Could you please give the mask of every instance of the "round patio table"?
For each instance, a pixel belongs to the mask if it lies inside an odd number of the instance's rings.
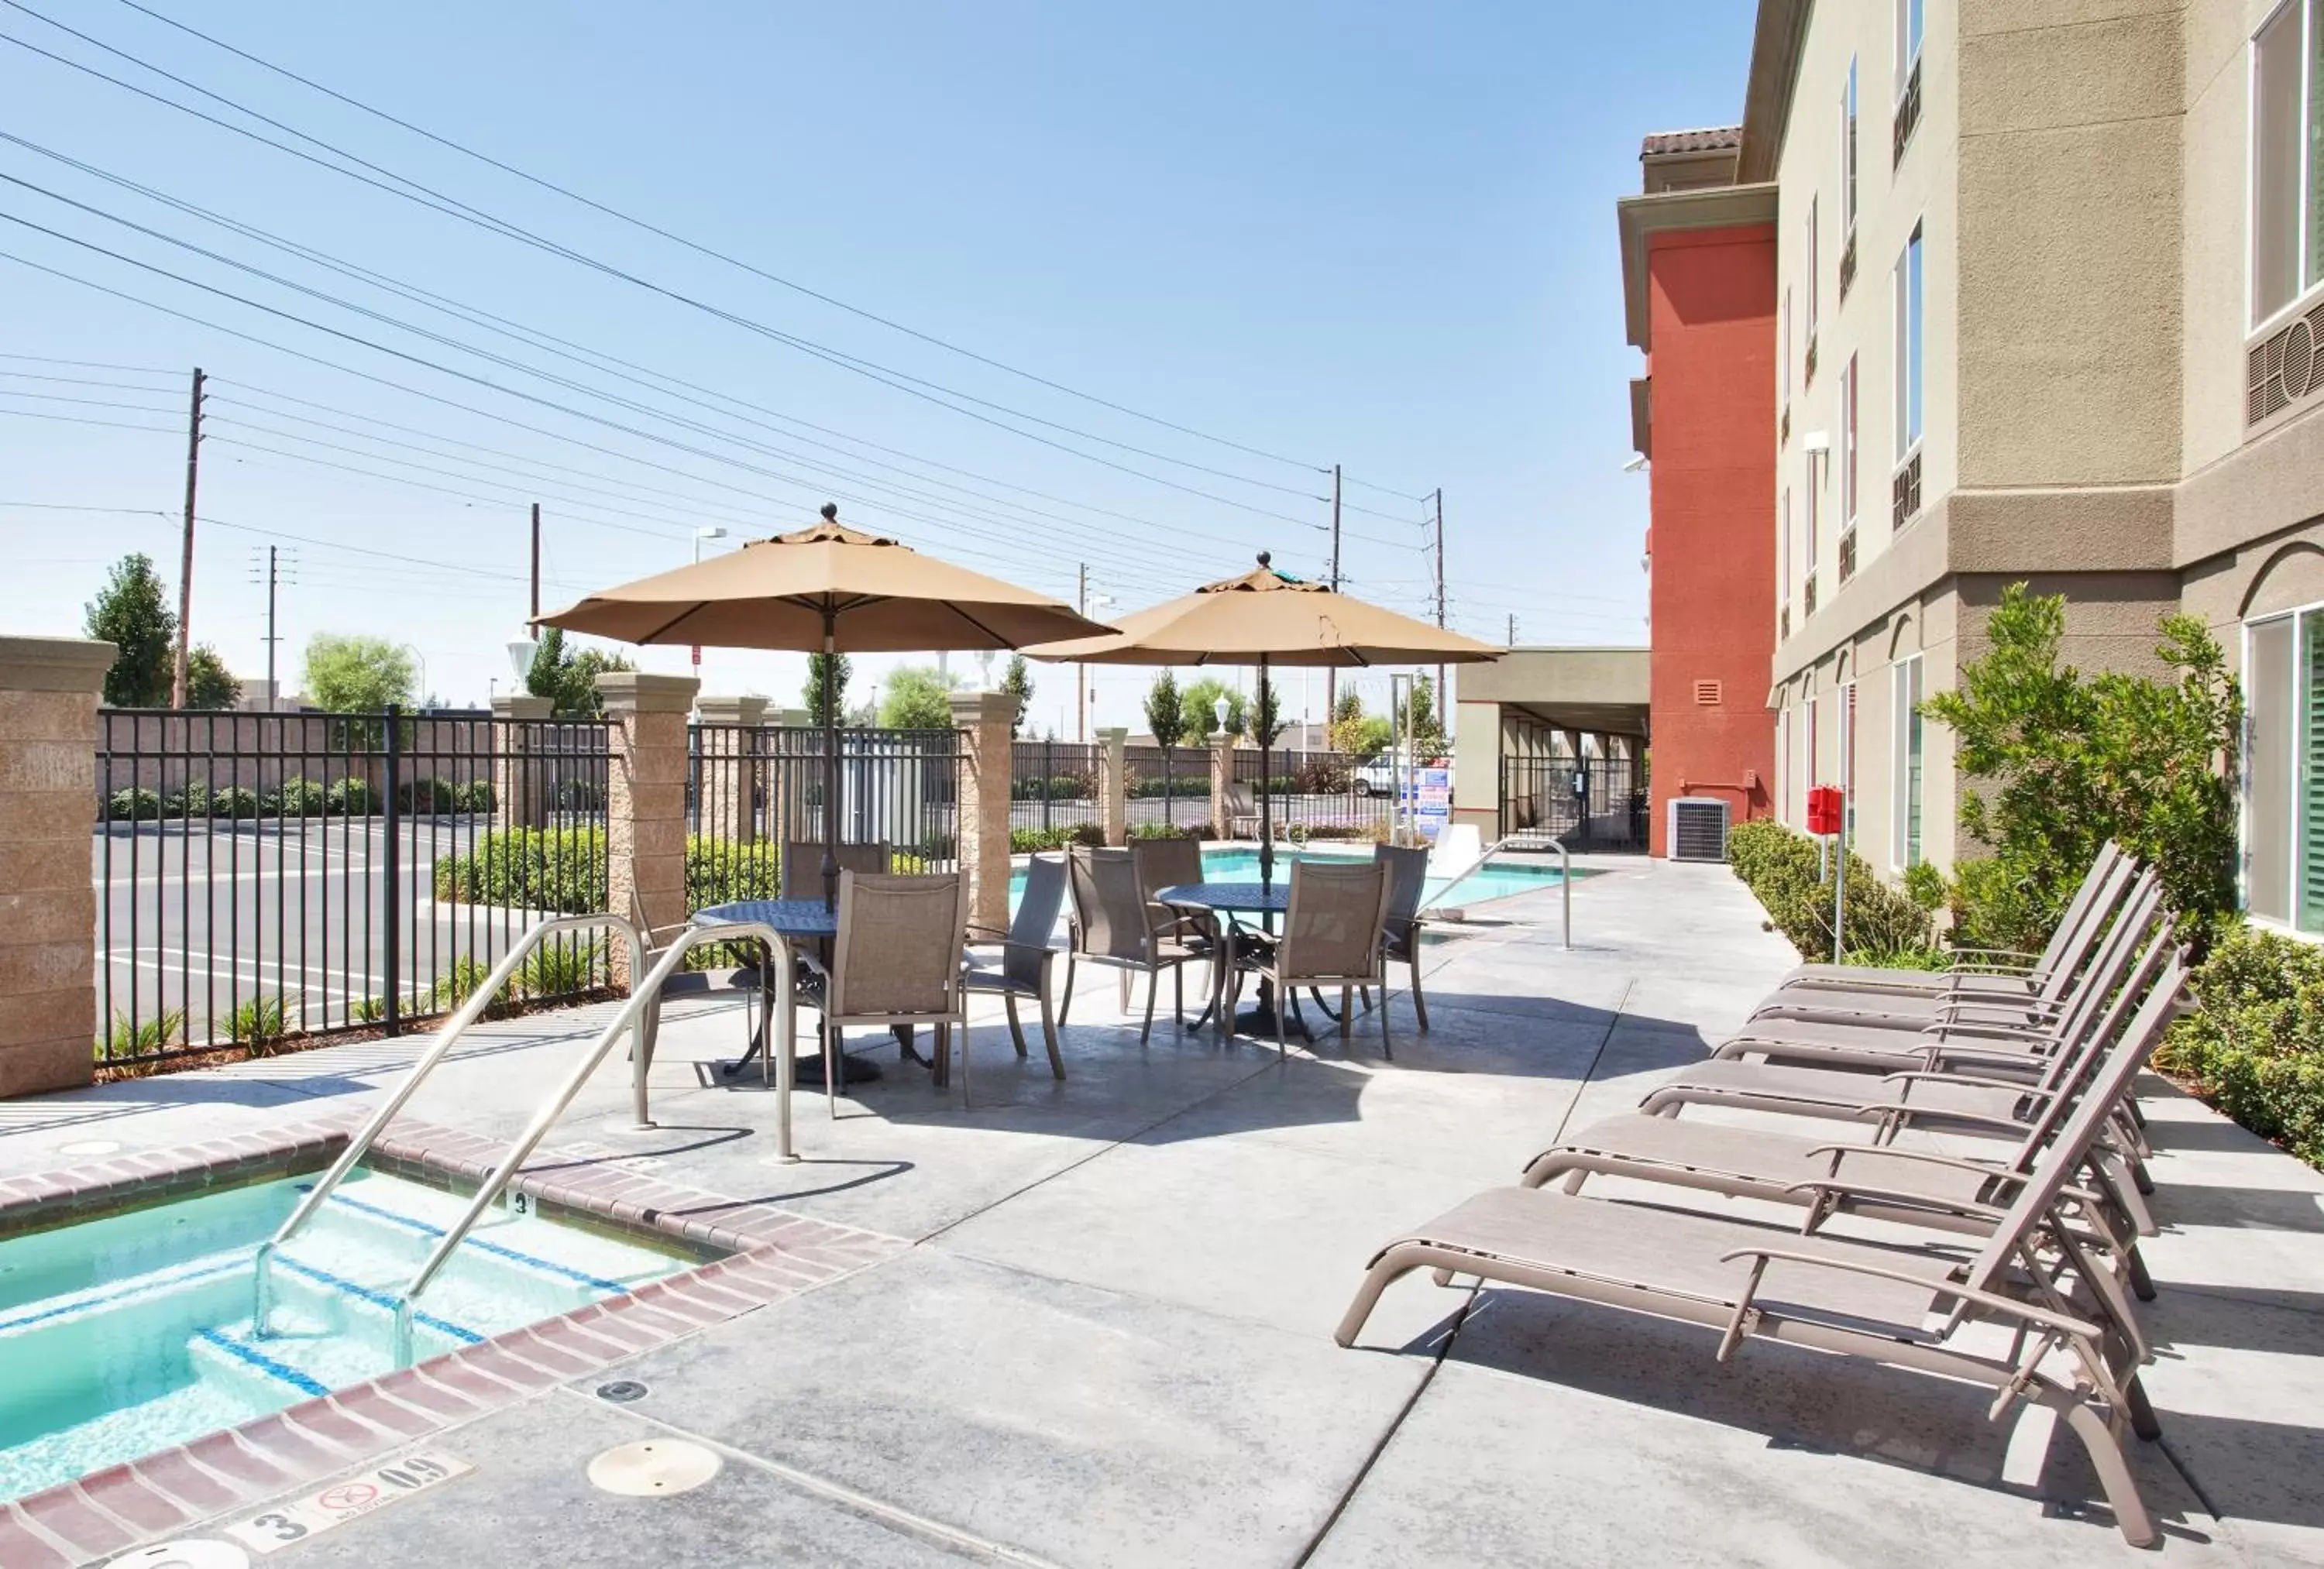
[[[1206,882],[1198,884],[1172,885],[1159,890],[1155,897],[1164,904],[1227,915],[1250,914],[1270,920],[1287,912],[1289,895],[1287,882],[1269,885],[1241,882]],[[1256,1035],[1272,1034],[1274,1020],[1271,983],[1262,980],[1255,1006],[1234,1018],[1233,1030]],[[1218,971],[1219,980],[1208,1008],[1194,1023],[1196,1028],[1215,1011],[1222,1011],[1225,970],[1232,967],[1232,922],[1229,922],[1222,935],[1227,944],[1227,966]],[[1285,1030],[1312,1039],[1294,994],[1290,997]]]
[[[837,935],[836,915],[820,897],[738,901],[702,908],[690,916],[691,924],[704,925],[757,921],[772,928],[782,942],[770,968],[761,969],[761,1018],[752,1043],[744,1056],[721,1071],[732,1078],[767,1050],[775,1015],[779,1012],[785,1019],[782,1050],[793,1051],[796,1083],[821,1087],[824,1076],[821,1053],[798,1053],[788,1037],[788,1009],[778,1009],[771,977],[788,977],[794,970],[794,946],[831,940]],[[882,1077],[879,1065],[866,1059],[843,1053],[843,1080],[849,1083],[872,1082]],[[917,1060],[907,1029],[897,1032],[899,1043]]]

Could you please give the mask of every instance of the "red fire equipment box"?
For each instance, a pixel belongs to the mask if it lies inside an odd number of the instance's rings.
[[[1812,835],[1834,835],[1841,831],[1843,792],[1837,786],[1815,786],[1809,790],[1807,797],[1807,829]]]

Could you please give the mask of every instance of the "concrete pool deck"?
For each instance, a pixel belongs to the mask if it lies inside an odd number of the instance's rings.
[[[743,1029],[731,998],[674,1000],[653,1073],[656,1131],[629,1132],[625,1070],[609,1062],[528,1170],[609,1167],[877,1234],[896,1244],[872,1264],[464,1421],[428,1444],[475,1469],[256,1562],[431,1566],[516,1563],[1234,1564],[2098,1564],[2131,1561],[2078,1447],[2034,1422],[1991,1426],[1982,1393],[1755,1342],[1720,1368],[1705,1333],[1510,1290],[1437,1289],[1419,1275],[1392,1289],[1355,1350],[1329,1338],[1370,1253],[1394,1233],[1515,1173],[1563,1130],[1623,1108],[1733,1025],[1793,960],[1726,868],[1586,857],[1597,875],[1573,886],[1576,950],[1559,949],[1555,891],[1498,903],[1431,948],[1427,1037],[1398,996],[1392,1064],[1367,1029],[1277,1063],[1272,1048],[1158,1028],[1144,1051],[1108,976],[1084,974],[1057,1085],[1038,1050],[1020,1064],[995,1013],[973,1029],[974,1108],[908,1069],[844,1098],[836,1124],[802,1091],[797,1166],[773,1161],[770,1093],[716,1075]],[[2324,1563],[2324,1179],[2152,1080],[2157,1298],[2143,1313],[2159,1353],[2146,1377],[2165,1435],[2133,1457],[2171,1563]],[[0,1105],[0,1179],[360,1111],[420,1049],[413,1041],[363,1043]],[[601,1007],[483,1026],[411,1106],[414,1119],[502,1139],[514,1134]],[[586,1480],[589,1461],[615,1445],[701,1443],[724,1462],[713,1481],[675,1497],[617,1497]],[[644,1386],[622,1404],[597,1396],[609,1377]],[[171,1537],[218,1536],[248,1508]]]

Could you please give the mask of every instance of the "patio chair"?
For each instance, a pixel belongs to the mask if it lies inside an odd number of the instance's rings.
[[[1224,800],[1227,821],[1223,825],[1224,836],[1231,840],[1243,839],[1248,826],[1248,837],[1256,839],[1261,830],[1262,818],[1253,788],[1249,783],[1230,782],[1224,787]]]
[[[1283,932],[1256,958],[1238,963],[1271,985],[1273,1014],[1279,1058],[1286,1056],[1285,1017],[1292,990],[1303,986],[1315,990],[1335,986],[1341,993],[1338,1018],[1342,1040],[1351,1032],[1351,994],[1360,986],[1380,987],[1384,1005],[1379,1009],[1384,1055],[1393,1060],[1386,990],[1385,924],[1391,890],[1387,863],[1303,859],[1294,860]]]
[[[2022,1400],[2058,1413],[2085,1446],[2122,1535],[2134,1546],[2152,1546],[2159,1536],[2126,1463],[2124,1428],[2151,1440],[2161,1431],[2138,1379],[2139,1347],[2092,1298],[2098,1264],[2071,1225],[2060,1223],[2060,1203],[2141,1064],[2137,1053],[2119,1052],[2076,1107],[1972,1257],[1782,1232],[1732,1217],[1519,1187],[1490,1190],[1393,1241],[1374,1256],[1334,1338],[1352,1344],[1387,1285],[1416,1269],[1433,1268],[1443,1281],[1464,1275],[1720,1331],[1714,1357],[1725,1363],[1748,1340],[1773,1340],[1983,1386],[1992,1390],[1995,1419]],[[2143,1001],[2130,1031],[2143,1040],[2159,1032],[2174,1005],[2184,959]],[[2033,1270],[2043,1252],[2061,1262],[2056,1274]]]
[[[1176,837],[1135,840],[1130,847],[1141,894],[1153,907],[1151,913],[1159,924],[1176,927],[1187,945],[1207,957],[1215,953],[1221,940],[1217,918],[1206,913],[1175,909],[1158,903],[1158,894],[1168,887],[1200,884],[1206,879],[1199,840]]]
[[[964,881],[958,874],[898,876],[848,871],[840,875],[836,916],[837,933],[829,961],[804,955],[801,961],[821,979],[824,1001],[820,1031],[827,1099],[835,1118],[841,1035],[850,1026],[908,1027],[927,1023],[935,1028],[935,1081],[941,1086],[946,1080],[951,1041],[956,1029],[963,1039],[963,1100],[968,1094],[965,997],[962,971]],[[795,990],[785,1005],[796,1010],[798,996]]]
[[[1408,965],[1410,994],[1419,1032],[1425,1033],[1430,1030],[1422,983],[1422,924],[1419,911],[1425,894],[1430,851],[1427,848],[1378,845],[1373,852],[1375,860],[1388,869],[1388,897],[1384,924],[1385,960]],[[1388,1001],[1384,989],[1380,1004],[1384,1010]]]
[[[1159,975],[1166,968],[1173,972],[1176,1005],[1183,1015],[1183,966],[1207,956],[1189,940],[1196,928],[1187,918],[1158,916],[1139,885],[1136,864],[1130,850],[1075,846],[1068,851],[1067,871],[1072,913],[1065,994],[1058,1009],[1058,1022],[1062,1027],[1072,1003],[1075,967],[1077,960],[1115,968],[1122,973],[1124,1008],[1131,976],[1143,973],[1148,982],[1140,1044],[1149,1041]]]
[[[1984,1155],[1943,1154],[1878,1142],[1854,1143],[1734,1124],[1632,1114],[1602,1119],[1536,1157],[1520,1176],[1521,1185],[1536,1188],[1556,1181],[1567,1194],[1580,1193],[1591,1175],[1607,1175],[1809,1208],[1803,1229],[1812,1234],[1831,1216],[1844,1214],[1940,1230],[1987,1235],[2080,1099],[2080,1085],[2035,1106],[2015,1142]],[[2132,1030],[2135,1014],[2158,990],[2173,996],[2184,986],[2185,965],[2175,963],[2174,925],[2164,920],[2095,1023],[2075,1078],[2096,1078],[2111,1059],[2126,1053],[2143,1063],[2157,1042]],[[2089,1164],[2079,1194],[2099,1243],[2121,1261],[2125,1279],[2138,1298],[2152,1298],[2153,1289],[2136,1248],[2143,1209],[2119,1185],[2103,1156]]]
[[[820,866],[825,847],[820,840],[785,840],[781,862],[781,897],[786,898],[820,898],[825,894]],[[840,871],[872,874],[887,874],[891,865],[890,847],[885,842],[838,845],[835,854]]]
[[[970,950],[999,948],[999,968],[973,967],[964,973],[964,983],[969,992],[1001,996],[1018,1056],[1023,1060],[1028,1053],[1017,1004],[1028,996],[1038,1003],[1042,1032],[1055,1079],[1065,1078],[1050,999],[1050,976],[1056,954],[1051,940],[1065,897],[1067,873],[1064,857],[1035,854],[1028,861],[1025,886],[1009,928],[1004,932],[973,922],[968,927]]]

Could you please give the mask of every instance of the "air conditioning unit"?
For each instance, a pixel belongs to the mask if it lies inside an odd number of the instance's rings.
[[[1728,858],[1729,805],[1725,799],[1708,797],[1678,797],[1669,800],[1667,844],[1669,859],[1722,862]]]

